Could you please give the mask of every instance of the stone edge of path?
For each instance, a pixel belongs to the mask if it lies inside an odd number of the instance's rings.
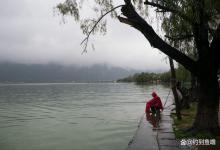
[[[164,110],[161,114],[161,119],[159,123],[159,127],[152,133],[156,134],[151,136],[153,136],[157,139],[155,140],[150,144],[152,145],[147,145],[147,143],[143,140],[149,138],[146,136],[150,134],[146,134],[147,130],[146,128],[150,128],[149,127],[148,123],[145,118],[145,114],[143,114],[138,124],[138,127],[133,137],[128,144],[128,146],[126,150],[182,150],[180,149],[187,150],[191,150],[195,149],[195,147],[181,146],[180,144],[180,140],[175,139],[175,135],[173,129],[173,120],[171,117],[171,112],[172,108]]]
[[[177,150],[184,149],[180,147],[180,141],[175,138],[175,135],[173,129],[173,119],[171,117],[171,112],[172,108],[164,110],[161,114],[161,119],[159,125],[159,129],[157,131],[158,137],[157,135],[158,147],[159,145],[158,149],[161,150]],[[186,149],[188,149],[188,147],[183,148]]]

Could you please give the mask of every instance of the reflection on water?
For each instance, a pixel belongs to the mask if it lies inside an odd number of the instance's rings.
[[[4,150],[61,150],[120,150],[126,148],[129,140],[131,139],[137,127],[140,117],[144,112],[146,100],[150,99],[152,90],[156,90],[163,101],[166,97],[169,90],[167,87],[160,85],[156,86],[152,85],[140,85],[120,83],[87,83],[79,84],[76,83],[72,84],[28,84],[0,85],[0,147]]]
[[[153,130],[158,128],[160,119],[160,117],[161,119],[160,112],[153,113],[147,112],[146,115],[146,120],[153,126]]]

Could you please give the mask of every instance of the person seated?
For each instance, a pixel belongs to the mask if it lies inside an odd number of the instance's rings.
[[[146,105],[145,112],[148,113],[150,112],[155,113],[158,111],[163,110],[163,106],[160,98],[154,91],[152,94],[153,99],[152,99],[146,103]]]

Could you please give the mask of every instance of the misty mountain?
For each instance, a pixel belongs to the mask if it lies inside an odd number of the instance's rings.
[[[95,65],[88,67],[66,66],[59,65],[55,64],[39,65],[41,64],[27,64],[7,63],[0,63],[0,83],[29,82],[33,83],[42,82],[93,82],[114,81],[120,78],[123,78],[133,74],[138,71],[132,70],[128,70],[121,68],[117,67],[113,67],[106,65]]]

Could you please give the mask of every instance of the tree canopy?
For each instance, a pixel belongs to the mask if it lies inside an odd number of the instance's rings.
[[[217,79],[217,75],[220,65],[220,1],[218,0],[123,0],[120,4],[116,4],[116,1],[110,0],[96,0],[92,1],[92,5],[93,13],[97,14],[93,18],[89,16],[82,17],[80,12],[84,6],[88,6],[89,2],[88,0],[65,0],[64,2],[57,5],[57,8],[61,14],[73,16],[76,21],[80,23],[81,28],[86,37],[82,42],[84,45],[84,51],[86,51],[89,38],[91,34],[98,32],[106,33],[106,20],[103,18],[109,13],[113,18],[117,18],[120,22],[128,25],[136,29],[141,32],[151,45],[152,47],[156,48],[171,58],[175,60],[197,77],[199,84],[199,98],[198,109],[194,124],[197,129],[209,129],[213,131],[219,127],[218,122],[219,91]],[[146,16],[151,13],[155,13],[160,20],[162,28],[165,34],[164,36],[156,33],[151,24],[146,18]],[[121,8],[119,12],[115,10]]]
[[[62,15],[70,15],[79,23],[82,30],[86,37],[81,44],[84,44],[84,51],[86,51],[89,38],[90,34],[93,34],[99,32],[105,34],[107,30],[106,25],[107,21],[104,17],[108,14],[113,18],[118,18],[122,22],[130,25],[137,29],[143,33],[144,31],[140,28],[141,23],[145,26],[145,30],[149,25],[148,31],[152,31],[144,36],[148,39],[152,46],[157,48],[166,54],[182,64],[185,67],[191,71],[196,70],[195,64],[192,59],[198,60],[198,55],[201,55],[196,46],[196,41],[198,34],[202,34],[204,32],[195,30],[203,30],[196,27],[203,22],[206,22],[205,29],[203,29],[208,31],[203,34],[208,34],[206,41],[206,45],[211,45],[214,37],[216,33],[219,24],[220,14],[220,2],[217,0],[150,0],[152,1],[144,0],[128,0],[120,1],[121,4],[117,5],[116,1],[110,0],[96,0],[92,1],[84,0],[65,0],[56,7]],[[161,20],[164,33],[165,33],[165,37],[158,36],[147,22],[145,18],[148,14],[153,12],[148,8],[153,8],[154,11]],[[91,4],[91,11],[95,14],[93,18],[89,15],[81,15],[84,7]],[[116,9],[122,7],[121,11],[124,17],[119,16]],[[168,44],[164,41],[169,41]],[[187,54],[190,57],[186,57]],[[165,46],[162,48],[160,47]]]

